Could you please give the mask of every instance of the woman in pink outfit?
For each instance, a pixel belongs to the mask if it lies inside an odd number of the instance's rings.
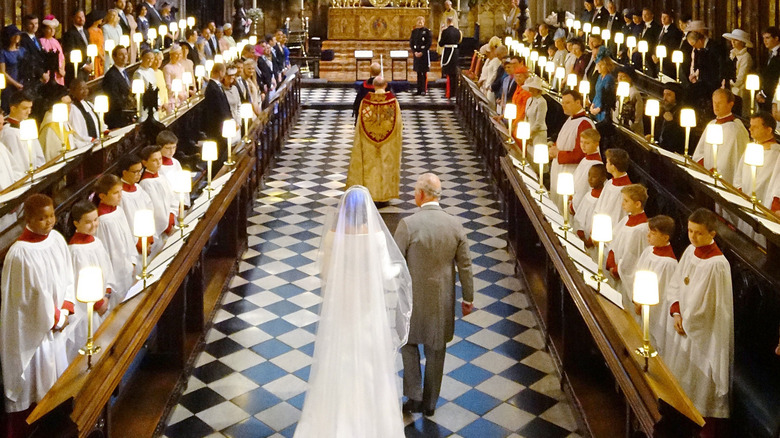
[[[65,61],[64,52],[60,43],[55,37],[56,31],[60,24],[54,15],[47,15],[42,22],[43,26],[42,30],[43,36],[39,40],[44,51],[53,51],[58,52],[58,71],[56,72],[55,79],[58,84],[64,85],[65,67]]]

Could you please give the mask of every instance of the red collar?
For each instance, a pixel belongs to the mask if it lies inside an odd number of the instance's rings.
[[[653,247],[653,254],[658,256],[661,257],[669,257],[676,260],[676,257],[671,246],[672,245],[667,245],[663,247]]]
[[[626,226],[633,227],[647,222],[649,220],[648,219],[645,212],[644,211],[640,213],[635,215],[629,215],[626,224]]]
[[[695,248],[694,255],[699,258],[704,259],[708,259],[716,256],[723,255],[721,251],[715,242],[705,246]]]
[[[364,81],[362,86],[367,89],[369,89],[373,90],[374,88],[373,84],[371,84],[368,80]]]
[[[597,189],[593,188],[591,191],[591,196],[593,196],[595,198],[599,198],[601,193],[602,193],[603,187],[599,189]]]
[[[20,121],[17,120],[9,117],[6,117],[5,121],[12,127],[17,128],[21,127],[20,126]]]
[[[162,157],[162,161],[163,165],[169,166],[173,165],[173,159],[171,158],[166,157]]]
[[[117,208],[117,206],[112,206],[105,204],[101,202],[98,207],[98,212],[99,216],[100,216],[114,212]]]
[[[124,192],[133,192],[137,191],[137,188],[135,184],[129,184],[123,181],[122,182],[122,188]]]
[[[587,160],[597,161],[601,162],[602,161],[600,153],[596,152],[596,153],[586,155],[585,158]]]
[[[734,121],[736,118],[734,114],[729,114],[728,116],[721,118],[717,118],[715,122],[717,124],[723,124],[729,122]]]
[[[147,179],[150,178],[156,178],[160,175],[157,173],[153,173],[149,172],[146,170],[144,170],[141,180]]]
[[[628,174],[615,178],[611,179],[613,187],[614,186],[619,186],[617,187],[629,185],[631,184]]]
[[[572,120],[577,119],[584,117],[588,116],[587,115],[586,111],[584,109],[572,116],[571,117]]]
[[[72,237],[69,242],[70,245],[85,244],[91,243],[95,241],[95,237],[87,234],[76,232]]]
[[[33,232],[29,228],[25,227],[22,234],[19,236],[18,241],[33,243],[38,243],[44,241],[49,235],[43,235]]]

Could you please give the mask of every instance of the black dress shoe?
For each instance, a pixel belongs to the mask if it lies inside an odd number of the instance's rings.
[[[429,410],[427,409],[423,411],[423,415],[427,417],[430,417],[434,415],[435,411],[435,409],[431,409]]]
[[[402,408],[402,412],[407,413],[417,413],[422,412],[422,402],[409,399],[403,404]]]

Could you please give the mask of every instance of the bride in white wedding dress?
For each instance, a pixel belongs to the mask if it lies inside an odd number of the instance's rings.
[[[395,370],[395,359],[399,349],[407,340],[411,310],[411,279],[404,259],[376,208],[367,189],[361,186],[352,186],[342,198],[336,214],[325,223],[319,257],[323,298],[308,389],[301,418],[295,432],[295,438],[395,438],[404,436],[404,426],[400,407],[399,378]]]

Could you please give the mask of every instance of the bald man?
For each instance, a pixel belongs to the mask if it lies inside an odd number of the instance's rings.
[[[433,416],[440,391],[447,343],[453,339],[456,295],[456,265],[462,288],[462,312],[464,316],[472,312],[474,295],[469,246],[466,230],[455,217],[443,211],[439,203],[441,195],[441,182],[435,174],[427,173],[420,176],[415,186],[415,203],[421,210],[410,216],[400,220],[394,238],[406,260],[412,278],[413,304],[408,343],[401,349],[404,367],[403,386],[404,394],[408,399],[403,406],[403,412],[421,412],[427,416]],[[424,383],[421,376],[419,344],[422,344],[426,360]]]

